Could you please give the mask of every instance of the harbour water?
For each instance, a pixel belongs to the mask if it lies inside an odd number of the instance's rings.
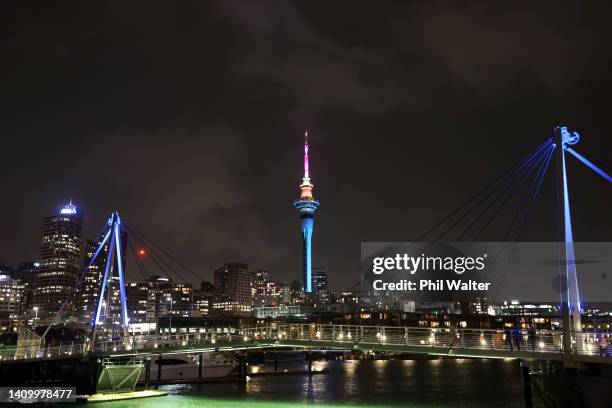
[[[421,408],[443,407],[524,408],[524,400],[520,370],[517,361],[474,359],[442,359],[438,360],[374,360],[313,362],[313,369],[326,371],[312,376],[297,374],[249,377],[246,383],[233,381],[198,384],[170,385],[159,387],[169,391],[169,395],[152,399],[131,400],[105,403],[103,408],[142,408],[154,406],[158,408],[282,408],[304,404],[328,407],[396,407]],[[292,371],[303,366],[285,363],[280,366],[280,370],[288,369]],[[271,366],[249,366],[253,371],[271,371]],[[536,399],[535,406],[542,407]]]

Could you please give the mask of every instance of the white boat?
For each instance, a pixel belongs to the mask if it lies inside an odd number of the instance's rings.
[[[195,380],[199,379],[199,354],[185,353],[178,353],[174,354],[163,354],[161,359],[157,358],[151,358],[150,381],[157,381],[158,377],[158,370],[161,365],[161,381]],[[202,379],[220,378],[228,376],[237,365],[236,355],[233,353],[210,352],[212,353],[202,353]],[[139,382],[144,382],[145,378],[145,370],[143,369],[139,378]]]

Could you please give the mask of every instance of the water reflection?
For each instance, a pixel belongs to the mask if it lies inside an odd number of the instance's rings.
[[[493,406],[497,408],[513,408],[523,406],[523,398],[520,371],[517,362],[499,360],[442,359],[438,360],[404,360],[388,361],[376,360],[313,362],[313,369],[325,370],[325,373],[312,375],[294,374],[249,377],[247,383],[229,382],[164,386],[173,395],[146,401],[148,407],[153,405],[157,408],[189,408],[193,407],[214,408],[284,408],[305,403],[323,406],[346,407],[400,406],[409,408],[454,407],[487,408]],[[143,399],[129,402],[105,403],[103,408],[144,408]],[[291,371],[304,370],[307,366],[302,362],[291,365],[283,364],[278,368]],[[273,366],[257,366],[258,372],[273,371]]]

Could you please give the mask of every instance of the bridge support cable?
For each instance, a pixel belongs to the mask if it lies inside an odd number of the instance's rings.
[[[541,151],[532,163],[520,170],[514,179],[509,182],[506,186],[478,215],[458,237],[455,241],[461,241],[473,226],[477,224],[487,211],[494,207],[495,203],[500,199],[505,196],[505,198],[485,223],[474,238],[470,240],[473,242],[477,241],[480,236],[502,210],[510,199],[514,196],[531,174],[537,169],[542,167],[551,148],[546,149]]]
[[[538,180],[541,180],[541,176],[545,173],[553,151],[554,147],[552,144],[544,158],[540,161],[540,165],[536,172],[528,189],[524,194],[516,214],[517,216],[521,211],[521,210],[529,200],[530,197],[535,198],[534,194],[535,190],[535,186],[538,184]],[[512,229],[516,221],[514,218],[510,226],[509,231]],[[502,242],[508,242],[508,237],[504,235]],[[539,185],[538,188],[539,191]]]
[[[151,247],[144,242],[141,238],[140,239],[132,229],[128,229],[131,235],[136,241],[137,245],[145,249],[148,254],[150,258],[157,267],[161,272],[169,277],[177,279],[180,281],[185,281],[184,277],[173,268],[166,260]]]
[[[504,198],[494,211],[490,215],[474,237],[470,240],[472,243],[477,241],[484,232],[498,216],[508,203],[524,185],[535,170],[535,173],[530,184],[530,188],[524,194],[523,199],[527,197],[529,193],[533,188],[551,153],[553,143],[549,143],[545,149],[539,151],[537,155],[533,157],[531,161],[521,168],[513,179],[509,181],[493,199],[476,217],[463,231],[455,241],[461,241],[467,234],[495,205],[502,197]],[[496,254],[493,258],[493,262],[495,263],[501,251],[501,247],[499,247]],[[491,270],[487,270],[486,281]],[[470,243],[467,248],[471,247]]]
[[[141,232],[137,230],[131,225],[127,225],[128,229],[139,236],[139,237],[147,242],[158,250],[172,261],[190,274],[194,277],[199,281],[203,280],[203,278],[184,263],[167,251],[165,250],[159,245],[146,236]]]
[[[500,184],[490,191],[474,205],[467,210],[460,218],[456,220],[434,239],[434,241],[441,241],[443,237],[459,224],[462,221],[468,217],[471,213],[477,209],[484,203],[500,188],[507,187],[517,175],[522,174],[526,166],[531,166],[534,160],[538,160],[551,142],[552,141],[548,141],[539,147],[511,173],[504,177]]]
[[[147,270],[142,262],[138,256],[136,251],[128,235],[127,243],[130,249],[130,253],[132,254],[134,261],[141,276],[145,281],[150,278]]]
[[[555,147],[551,145],[547,156],[542,163],[528,190],[524,195],[509,227],[505,234],[502,242],[507,242],[509,239],[513,230],[522,214],[530,210],[525,206],[529,206],[529,203],[533,204],[534,201],[541,184],[542,179],[546,172]]]
[[[54,316],[42,336],[43,340],[51,328],[55,323],[61,320],[61,316],[67,304],[72,300],[82,284],[85,276],[90,268],[96,260],[99,254],[111,235],[113,229],[105,225],[102,229],[98,236],[104,236],[102,240],[99,244],[91,259],[82,271],[79,278],[70,292]]]
[[[471,240],[471,242],[476,242],[484,232],[498,216],[507,204],[525,184],[532,174],[535,172],[522,197],[518,211],[516,211],[514,218],[508,231],[511,230],[527,199],[533,195],[534,189],[543,173],[547,167],[555,145],[551,143],[539,153],[534,163],[529,164],[527,168],[522,169],[514,180],[502,191],[493,200],[462,233],[456,241],[460,241],[474,225],[476,225],[489,209],[493,207],[496,202],[505,195],[504,199],[497,207],[482,226],[478,232]],[[493,258],[493,263],[496,263],[502,249],[501,245]],[[484,279],[486,281],[488,280],[491,270],[489,269]],[[504,276],[506,271],[504,271],[499,286],[503,283]],[[508,234],[506,235],[503,242],[506,242]],[[508,262],[507,268],[510,266]]]
[[[459,214],[468,207],[476,200],[481,198],[478,205],[487,200],[482,200],[483,195],[489,196],[499,188],[507,183],[515,174],[535,157],[545,149],[552,144],[552,136],[537,147],[529,154],[499,175],[478,192],[469,198],[458,207],[446,216],[441,219],[435,224],[415,239],[414,242],[421,241]],[[350,291],[361,284],[360,280],[346,290]],[[453,228],[450,228],[433,241],[438,240],[442,238],[445,234]],[[467,211],[470,213],[478,206]],[[467,215],[462,215],[463,220]]]
[[[505,171],[493,180],[482,189],[471,197],[450,213],[444,217],[414,240],[416,242],[421,241],[428,235],[454,216],[483,194],[492,187],[496,185],[501,181],[516,171],[516,169],[531,157],[545,145],[551,143],[552,138],[548,138],[543,144],[539,146],[531,153],[523,159]]]
[[[547,173],[555,148],[554,144],[551,148],[550,154],[547,159],[546,165],[539,179],[533,195],[532,196],[528,209],[525,213],[522,221],[515,241],[520,241],[521,236],[529,216],[535,206],[535,203],[541,187],[544,178]]]
[[[512,251],[501,277],[495,293],[492,299],[494,303],[497,299],[498,295],[505,279],[506,273],[510,267],[510,264],[513,258],[516,247],[521,237],[528,218],[535,205],[536,199],[539,193],[542,182],[546,174],[556,146],[553,144],[540,172],[533,180],[538,182],[530,188],[531,195],[526,197],[530,197],[529,204],[522,219],[516,238],[513,240],[514,244]],[[503,241],[506,242],[513,227],[512,224]],[[496,260],[501,250],[501,247],[497,253],[495,259]],[[516,215],[518,216],[521,209],[520,207]],[[488,272],[485,280],[488,280]]]
[[[137,244],[145,250],[158,268],[166,275],[181,282],[188,282],[183,273],[178,271],[175,265],[173,266],[171,260],[169,260],[165,257],[163,252],[148,244],[144,239],[142,234],[130,227],[129,226],[128,230],[133,238],[135,239]],[[199,282],[203,279],[196,275]],[[141,260],[141,262],[144,267],[144,263]]]

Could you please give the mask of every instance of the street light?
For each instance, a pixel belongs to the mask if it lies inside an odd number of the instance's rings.
[[[168,296],[167,301],[171,302],[170,303],[170,308],[169,325],[170,335],[172,335],[172,320],[173,304],[173,300],[171,296]]]
[[[35,316],[33,325],[33,329],[37,328],[36,327],[36,323],[38,318],[37,315],[38,317],[38,311],[39,309],[36,305],[34,308],[33,306],[34,313],[35,311]]]

